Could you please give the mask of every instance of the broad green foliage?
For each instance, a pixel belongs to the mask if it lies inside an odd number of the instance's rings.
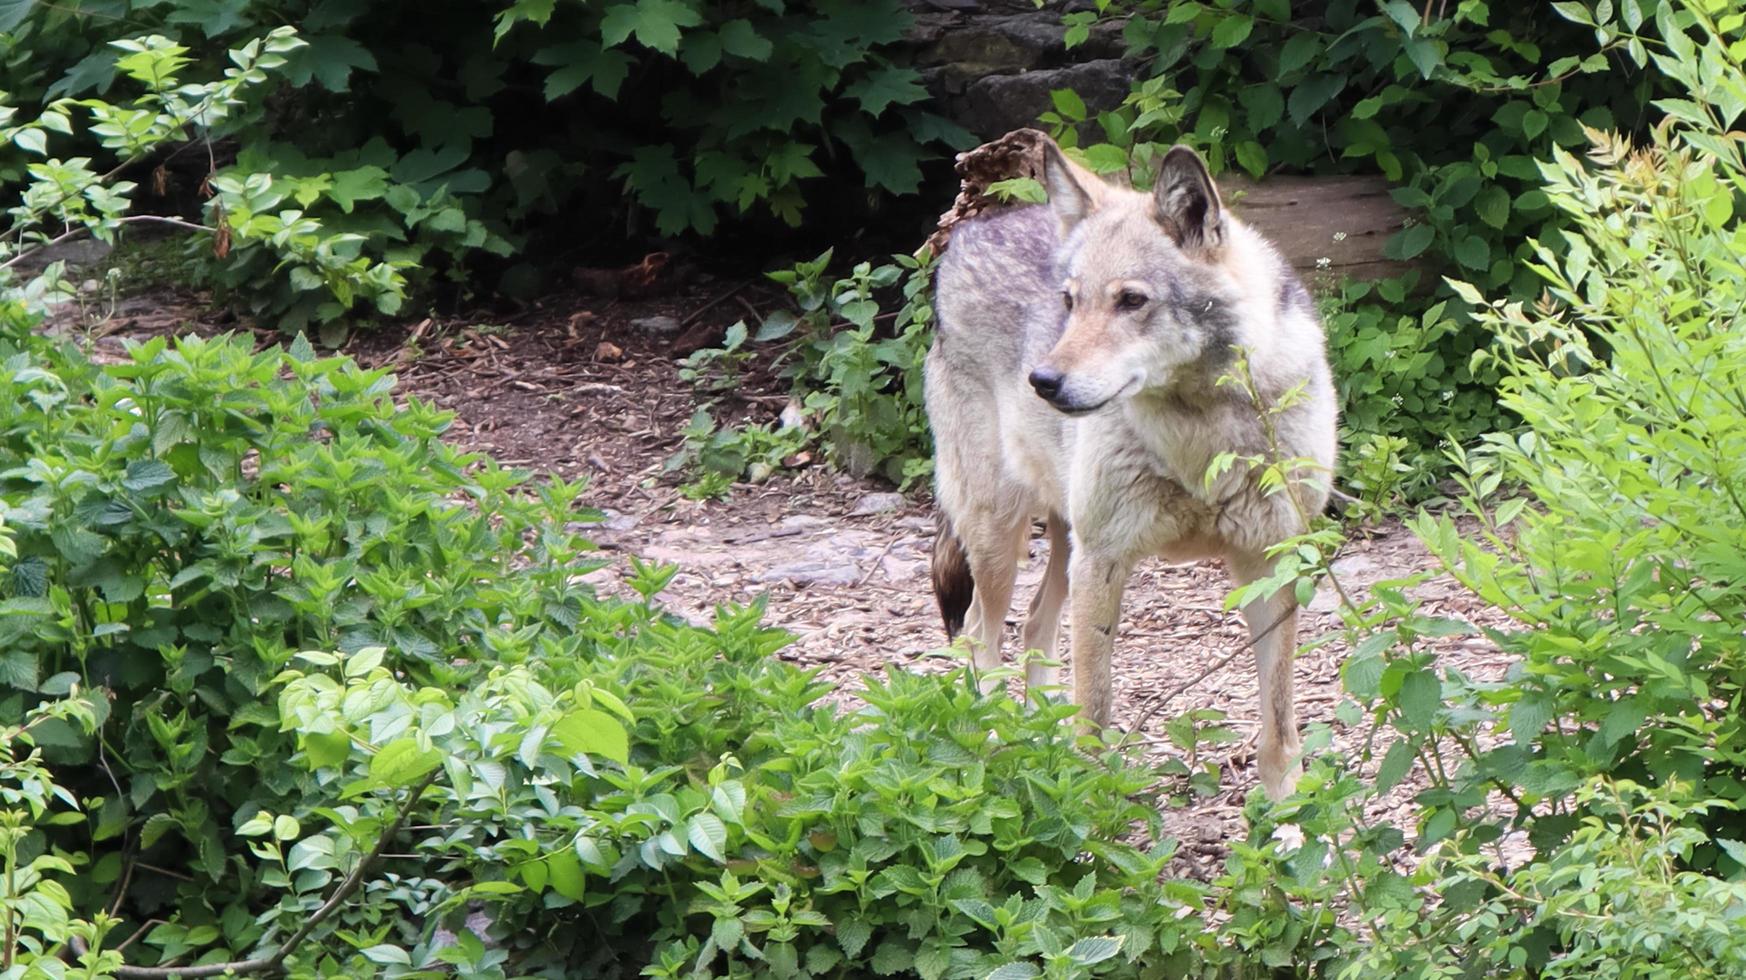
[[[256,317],[288,329],[339,322],[358,300],[378,300],[377,293],[320,295],[314,284],[338,266],[368,260],[423,288],[447,280],[463,285],[466,260],[543,248],[549,240],[574,249],[578,225],[588,228],[707,234],[725,217],[797,224],[808,201],[846,180],[883,194],[914,192],[920,180],[919,162],[969,140],[966,133],[926,110],[918,74],[887,56],[911,21],[898,0],[763,0],[757,4],[699,0],[521,0],[511,4],[354,4],[290,0],[225,5],[122,0],[101,5],[0,4],[0,88],[26,103],[108,94],[117,78],[105,46],[109,38],[156,31],[197,61],[217,60],[225,46],[283,24],[295,24],[306,43],[289,57],[280,98],[233,130],[238,154],[211,182],[212,209],[274,244],[203,254],[207,278]],[[335,255],[310,255],[308,233],[314,225],[347,236]],[[501,284],[520,292],[537,284],[538,255],[506,272]],[[288,250],[308,272],[289,276],[278,264]],[[189,147],[183,161],[208,159],[210,147]],[[280,229],[278,214],[288,208],[298,216]],[[268,186],[247,184],[258,173],[274,177]]]
[[[1401,583],[1385,583],[1351,618],[1355,653],[1342,665],[1348,724],[1371,718],[1374,785],[1351,780],[1333,758],[1311,770],[1296,821],[1316,864],[1310,883],[1337,889],[1369,912],[1371,937],[1341,977],[1727,977],[1746,969],[1746,819],[1746,753],[1736,724],[1746,682],[1737,633],[1746,609],[1740,555],[1746,520],[1737,489],[1746,477],[1746,355],[1740,335],[1746,300],[1746,147],[1737,124],[1746,111],[1745,20],[1736,13],[1711,23],[1700,5],[1686,5],[1697,40],[1664,24],[1655,67],[1699,99],[1663,101],[1669,120],[1638,150],[1619,137],[1593,131],[1587,162],[1561,150],[1542,167],[1547,195],[1567,230],[1532,246],[1547,296],[1532,307],[1457,285],[1497,340],[1485,356],[1500,373],[1502,398],[1524,427],[1455,457],[1468,522],[1421,516],[1414,527],[1454,575],[1511,624],[1482,632],[1513,659],[1506,674],[1489,680],[1437,665],[1436,639],[1480,632],[1473,624],[1423,614]],[[1398,787],[1416,768],[1429,785],[1415,794],[1414,847],[1427,857],[1410,879],[1365,865],[1410,831],[1370,821],[1365,802]]]
[[[136,344],[121,363],[102,367],[13,328],[0,374],[0,511],[15,542],[0,612],[5,725],[24,719],[62,798],[87,816],[75,827],[32,810],[19,824],[21,854],[56,854],[27,885],[69,916],[89,917],[115,901],[121,935],[154,918],[128,960],[268,964],[305,976],[619,976],[652,974],[785,975],[915,971],[924,976],[1136,976],[1224,955],[1203,933],[1201,887],[1158,880],[1171,845],[1159,843],[1153,774],[1116,753],[1077,743],[1063,707],[1036,709],[977,693],[961,674],[874,678],[857,713],[826,705],[813,674],[771,658],[787,637],[759,625],[761,609],[723,609],[708,629],[673,620],[651,601],[675,571],[636,564],[628,584],[642,601],[600,599],[577,579],[591,568],[586,543],[566,527],[577,486],[557,483],[528,492],[523,477],[441,443],[446,416],[390,398],[391,378],[296,346],[259,352],[230,338]],[[29,716],[76,684],[95,735],[57,716]],[[30,920],[47,944],[87,927]]]
[[[687,432],[687,447],[670,462],[669,469],[690,463],[704,472],[694,486],[714,495],[743,474],[759,482],[806,442],[820,440],[831,460],[858,475],[877,474],[906,489],[931,474],[931,448],[922,401],[924,359],[932,339],[932,256],[895,255],[889,264],[858,263],[845,277],[829,277],[830,252],[769,275],[788,289],[797,310],[777,312],[750,334],[743,322],[730,328],[723,347],[692,354],[683,373],[705,394],[727,390],[754,353],[752,344],[791,380],[793,398],[803,413],[799,422],[719,429],[704,407]],[[903,301],[896,309],[882,313],[881,299]]]
[[[194,246],[204,252],[253,257],[255,269],[273,264],[285,273],[288,288],[310,306],[342,309],[365,297],[384,313],[399,308],[406,284],[397,266],[361,256],[362,237],[335,233],[295,207],[260,213],[282,202],[270,175],[242,170],[213,182],[220,197],[211,210],[211,227],[154,215],[129,214],[139,187],[118,175],[194,131],[213,139],[246,122],[255,113],[258,94],[274,72],[281,72],[304,44],[288,29],[280,29],[229,52],[230,66],[216,82],[190,82],[181,73],[190,66],[189,49],[157,35],[112,43],[100,52],[125,78],[115,87],[142,88],[144,93],[124,101],[61,98],[47,104],[36,117],[13,124],[18,110],[0,106],[0,139],[29,158],[21,170],[7,174],[18,186],[19,203],[8,211],[9,227],[0,238],[0,277],[46,246],[86,234],[112,244],[127,223],[149,221],[197,232]],[[37,312],[70,290],[57,264],[15,297]],[[95,142],[111,159],[99,165],[86,156],[63,157],[61,151],[82,138]]]

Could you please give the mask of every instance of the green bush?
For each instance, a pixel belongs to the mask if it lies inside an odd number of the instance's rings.
[[[0,365],[0,513],[17,546],[0,604],[5,725],[78,686],[95,734],[53,716],[30,724],[55,779],[90,815],[89,826],[24,825],[25,854],[55,853],[73,916],[115,908],[114,936],[146,926],[134,962],[236,963],[315,976],[408,976],[450,967],[464,976],[685,973],[820,975],[913,969],[924,976],[1138,975],[1216,955],[1198,915],[1203,890],[1157,877],[1172,848],[1159,843],[1153,774],[1118,755],[1077,745],[1065,708],[1034,709],[977,693],[960,672],[872,681],[862,711],[846,713],[819,700],[829,687],[771,656],[787,638],[758,624],[761,609],[723,610],[707,630],[672,620],[651,601],[675,571],[638,565],[629,583],[644,602],[599,599],[576,578],[591,567],[586,543],[567,527],[577,486],[555,482],[528,494],[523,477],[440,441],[448,418],[415,401],[395,402],[388,376],[295,346],[256,352],[239,339],[150,341],[104,368],[24,332],[14,320]],[[462,924],[486,909],[483,941]]]
[[[0,169],[0,185],[18,192],[19,204],[7,212],[11,222],[0,240],[0,285],[10,280],[11,270],[49,246],[85,235],[113,244],[128,223],[149,222],[194,232],[192,247],[207,255],[241,253],[285,272],[287,288],[311,308],[340,309],[367,298],[381,312],[394,312],[405,297],[404,262],[377,262],[364,255],[362,236],[334,232],[298,209],[253,213],[281,203],[277,197],[269,203],[271,175],[240,170],[214,181],[221,197],[213,207],[211,227],[169,216],[132,213],[139,185],[121,176],[192,132],[216,139],[255,118],[262,89],[304,46],[291,30],[281,28],[231,50],[222,80],[191,82],[183,73],[191,64],[188,49],[158,34],[113,42],[99,52],[125,80],[116,86],[143,90],[125,101],[60,98],[20,121],[16,107],[0,106],[0,143],[39,160],[14,170]],[[58,264],[50,264],[47,272],[7,299],[34,313],[73,293]],[[57,155],[68,144],[94,144],[108,159]]]
[[[210,180],[213,209],[239,227],[270,221],[285,207],[330,232],[356,236],[355,255],[393,268],[419,290],[445,281],[469,289],[468,259],[521,252],[529,261],[508,268],[501,282],[515,292],[534,287],[548,249],[576,247],[574,214],[588,214],[587,228],[709,234],[723,218],[792,225],[820,194],[841,210],[863,207],[868,194],[905,194],[918,188],[921,161],[968,140],[966,133],[927,111],[918,74],[889,57],[911,20],[898,0],[736,3],[717,0],[624,0],[612,3],[529,0],[494,5],[340,4],[292,0],[214,6],[127,0],[101,8],[25,3],[0,10],[0,87],[27,105],[108,93],[116,77],[105,44],[116,37],[155,32],[186,46],[197,60],[217,61],[225,45],[291,23],[308,43],[294,54],[272,108],[233,130],[236,161]],[[209,279],[253,316],[291,330],[340,321],[352,297],[313,298],[311,280],[288,279],[277,267],[283,251],[239,240],[230,252],[200,256]],[[191,147],[172,172],[205,169],[212,147]],[[185,196],[209,175],[186,177]],[[268,173],[272,180],[250,186],[243,177]]]
[[[706,396],[729,390],[746,360],[764,355],[788,380],[803,417],[780,429],[756,425],[719,430],[704,408],[688,432],[687,447],[671,461],[670,469],[689,465],[703,470],[701,481],[726,491],[722,480],[748,475],[759,481],[808,440],[822,444],[828,459],[858,476],[875,474],[905,489],[932,475],[931,445],[922,400],[924,358],[932,341],[932,256],[894,255],[888,264],[859,263],[841,278],[828,275],[831,251],[768,275],[787,288],[796,309],[773,313],[752,333],[743,322],[730,328],[723,346],[694,352],[682,373]],[[882,312],[882,303],[901,299],[896,309]]]
[[[1546,193],[1566,231],[1531,246],[1547,295],[1532,307],[1456,284],[1496,340],[1483,356],[1501,376],[1501,398],[1524,427],[1453,455],[1465,515],[1420,516],[1413,526],[1446,567],[1508,625],[1485,627],[1423,613],[1403,583],[1381,583],[1366,604],[1349,610],[1353,651],[1340,670],[1351,700],[1337,711],[1348,726],[1370,725],[1359,759],[1327,757],[1310,766],[1300,797],[1255,823],[1251,844],[1288,825],[1299,842],[1272,878],[1297,902],[1333,900],[1364,910],[1361,946],[1345,945],[1337,977],[1721,977],[1739,974],[1746,942],[1745,757],[1736,719],[1746,680],[1736,628],[1744,615],[1739,544],[1746,532],[1739,496],[1746,425],[1740,311],[1746,308],[1746,146],[1736,124],[1746,111],[1745,20],[1736,13],[1712,21],[1699,3],[1663,13],[1654,65],[1691,97],[1660,102],[1669,119],[1642,146],[1596,131],[1587,162],[1561,151],[1542,166]],[[1485,680],[1438,664],[1438,639],[1481,633],[1511,658],[1503,676]],[[1372,805],[1417,771],[1411,827],[1374,819]],[[1409,878],[1385,858],[1406,842],[1424,857]],[[1376,768],[1368,785],[1351,771],[1364,762]]]

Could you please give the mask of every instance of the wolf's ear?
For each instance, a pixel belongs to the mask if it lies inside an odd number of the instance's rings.
[[[1044,182],[1049,198],[1049,205],[1057,217],[1064,235],[1094,210],[1098,202],[1096,192],[1081,181],[1090,175],[1071,163],[1052,140],[1044,144]]]
[[[1182,249],[1189,250],[1214,247],[1223,240],[1222,205],[1210,175],[1201,159],[1191,149],[1178,145],[1168,151],[1161,162],[1153,194],[1155,218],[1169,237]]]

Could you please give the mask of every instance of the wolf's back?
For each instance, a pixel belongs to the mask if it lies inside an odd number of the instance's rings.
[[[972,359],[982,368],[1017,370],[1033,318],[1057,311],[1061,304],[1056,296],[1055,253],[1057,242],[1057,222],[1045,206],[1026,205],[985,214],[958,226],[942,259],[936,281],[936,309],[942,353],[954,369],[964,357]]]

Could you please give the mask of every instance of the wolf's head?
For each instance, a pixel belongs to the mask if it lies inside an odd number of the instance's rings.
[[[1209,357],[1224,358],[1234,339],[1237,283],[1224,267],[1231,223],[1205,165],[1192,151],[1179,145],[1164,155],[1153,192],[1144,193],[1105,184],[1069,163],[1052,143],[1046,149],[1045,178],[1052,208],[1061,225],[1061,246],[1057,259],[1061,301],[1066,309],[1065,328],[1057,343],[1029,376],[1037,394],[1065,413],[1082,414],[1144,390],[1168,389],[1180,383],[1185,369]]]

